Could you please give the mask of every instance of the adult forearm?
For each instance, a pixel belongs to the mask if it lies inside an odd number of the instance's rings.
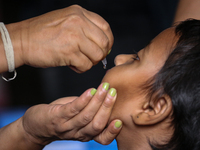
[[[187,19],[189,18],[200,19],[200,1],[198,0],[179,0],[178,7],[177,5],[177,10],[175,15],[174,22],[182,21]]]
[[[28,136],[24,131],[22,125],[22,123],[21,118],[16,121],[0,129],[0,149],[3,150],[42,150],[44,146],[34,143],[26,137]]]

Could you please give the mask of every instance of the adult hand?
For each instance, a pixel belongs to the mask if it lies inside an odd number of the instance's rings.
[[[108,123],[112,108],[115,102],[116,97],[111,94],[113,90],[108,91],[103,88],[103,84],[101,84],[97,90],[96,94],[94,96],[91,94],[92,88],[86,91],[79,97],[68,97],[57,100],[48,105],[44,104],[34,106],[27,110],[25,114],[22,119],[23,123],[24,130],[27,136],[27,139],[31,140],[34,143],[42,145],[45,145],[55,140],[71,140],[88,141],[93,139],[102,144],[107,144],[111,143],[120,131],[121,127],[115,127],[116,122],[120,123],[119,119],[111,121],[107,128],[105,128]]]
[[[105,58],[112,46],[114,41],[112,32],[109,25],[103,18],[98,15],[83,8],[77,5],[75,5],[62,9],[53,11],[40,16],[36,17],[20,22],[14,24],[10,24],[6,25],[11,37],[12,42],[14,47],[15,55],[15,62],[16,68],[24,64],[25,64],[37,67],[42,67],[44,68],[49,67],[64,66],[68,66],[78,73],[84,72],[90,69],[94,65],[104,58]]]

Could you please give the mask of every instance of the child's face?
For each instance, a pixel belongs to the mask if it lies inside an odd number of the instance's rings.
[[[142,90],[141,86],[149,79],[159,71],[164,64],[167,58],[171,52],[173,47],[176,42],[177,38],[175,37],[174,28],[169,28],[161,33],[151,41],[151,43],[146,47],[138,52],[139,60],[133,60],[136,56],[135,54],[125,55],[118,55],[115,59],[115,64],[116,66],[109,70],[103,78],[102,82],[106,82],[110,83],[110,87],[113,87],[117,89],[117,100],[113,109],[113,112],[111,116],[111,120],[115,118],[122,119],[123,123],[131,121],[131,114],[136,113],[138,107],[142,107],[147,100],[144,93],[141,92]]]

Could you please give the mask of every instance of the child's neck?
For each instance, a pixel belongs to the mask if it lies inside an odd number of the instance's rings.
[[[146,135],[142,134],[141,134],[138,132],[137,131],[135,132],[130,131],[129,129],[123,128],[119,135],[116,139],[117,140],[118,150],[152,150],[147,140]]]
[[[168,141],[171,137],[173,133],[173,128],[171,127],[169,127],[169,123],[167,123],[164,121],[162,122],[152,126],[141,126],[127,127],[128,126],[124,125],[120,133],[116,139],[118,147],[118,150],[152,150],[151,146],[150,146],[150,142],[154,142],[162,144],[166,144],[162,142],[164,141]],[[151,143],[151,144],[155,144],[156,143]]]

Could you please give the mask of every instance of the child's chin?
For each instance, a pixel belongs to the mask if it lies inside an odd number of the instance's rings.
[[[106,82],[108,82],[109,83],[107,79],[108,77],[107,78],[108,74],[108,73],[110,69],[108,70],[107,70],[101,82],[101,83]]]
[[[108,82],[109,83],[108,81],[107,81],[105,76],[107,75],[105,75],[103,78],[101,82],[102,83]]]
[[[101,83],[106,82],[106,74],[105,74],[101,81]]]

